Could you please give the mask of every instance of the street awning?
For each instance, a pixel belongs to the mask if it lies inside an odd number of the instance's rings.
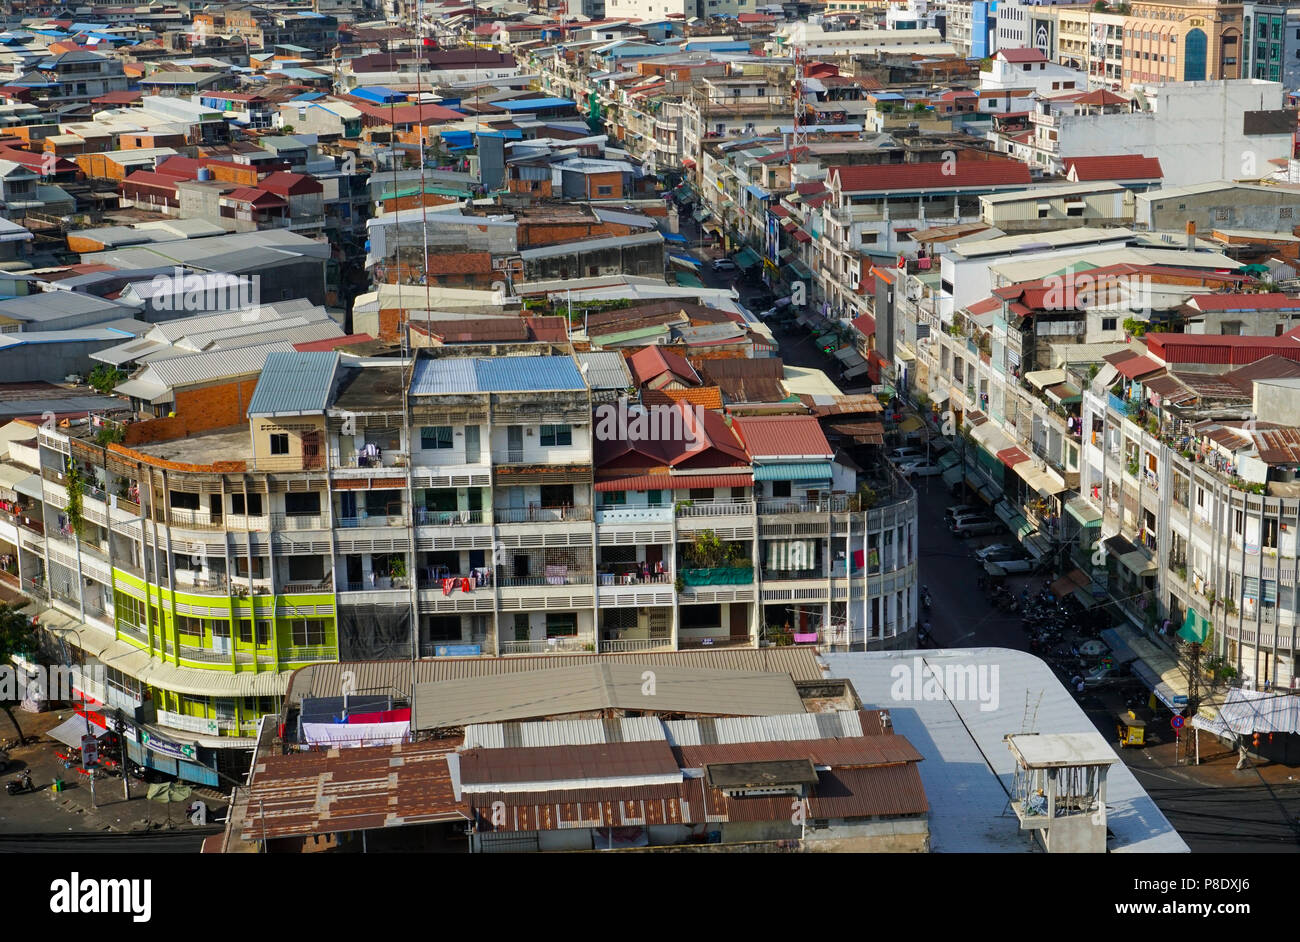
[[[1102,519],[1102,513],[1097,510],[1081,495],[1070,499],[1065,505],[1065,510],[1084,527],[1099,525]]]
[[[1090,610],[1100,604],[1100,600],[1095,597],[1088,589],[1081,587],[1074,590],[1073,595],[1076,601],[1086,610]]]
[[[1137,659],[1132,662],[1132,670],[1166,707],[1175,712],[1180,712],[1187,707],[1186,694],[1179,696],[1171,685],[1164,681],[1154,668],[1141,659]]]
[[[960,462],[960,458],[954,451],[947,451],[939,457],[935,463],[939,467],[941,471],[946,471],[956,465]]]
[[[1158,570],[1155,562],[1139,549],[1121,556],[1118,561],[1135,575],[1140,576]]]
[[[899,431],[906,433],[917,431],[924,427],[922,421],[918,418],[914,416],[908,416],[898,426]]]
[[[1049,538],[1040,533],[1032,533],[1024,538],[1023,543],[1026,550],[1037,560],[1041,559],[1052,551],[1052,542]]]
[[[1019,447],[1013,447],[999,451],[996,456],[1009,468],[1014,468],[1018,465],[1029,460],[1029,457]]]
[[[942,478],[946,485],[950,488],[957,486],[963,480],[964,470],[960,465],[956,465],[942,472]]]
[[[18,501],[18,495],[15,488],[18,482],[31,476],[31,472],[26,469],[14,465],[0,464],[0,499]]]
[[[756,185],[747,185],[745,189],[750,196],[759,201],[765,201],[772,196],[760,187]]]
[[[932,403],[936,405],[942,405],[950,399],[949,391],[941,389],[930,393],[929,398]]]
[[[833,356],[847,367],[857,366],[865,361],[854,347],[844,347],[835,351]]]
[[[701,261],[691,256],[675,253],[670,253],[669,258],[673,263],[680,264],[698,270],[701,266]]]
[[[14,489],[18,494],[38,500],[43,500],[43,494],[42,479],[39,474],[31,474],[14,483]]]
[[[92,723],[88,726],[87,721],[83,716],[75,714],[72,717],[50,730],[47,735],[71,747],[80,748],[83,735],[89,734],[99,738],[106,734],[107,730]]]
[[[1032,490],[1036,491],[1040,496],[1049,497],[1065,489],[1064,481],[1048,469],[1036,467],[1032,462],[1024,462],[1013,468]]]
[[[860,363],[845,370],[843,374],[843,379],[850,379],[869,371],[870,365],[865,361],[861,361]]]
[[[746,247],[736,254],[733,259],[740,269],[748,269],[761,263],[761,258],[753,249]]]
[[[1127,664],[1137,659],[1138,655],[1125,641],[1118,629],[1112,628],[1100,631],[1100,638],[1110,649],[1115,660],[1121,664]]]
[[[973,439],[979,444],[991,455],[996,455],[1000,452],[1015,447],[1014,443],[1006,435],[1001,432],[994,422],[985,422],[975,427],[971,433]]]
[[[761,465],[754,469],[754,481],[799,481],[822,480],[830,481],[832,477],[832,464],[828,462],[798,462],[786,464]]]
[[[1066,371],[1062,369],[1049,369],[1045,370],[1030,371],[1024,374],[1024,379],[1031,387],[1041,390],[1047,387],[1066,381],[1067,377]]]

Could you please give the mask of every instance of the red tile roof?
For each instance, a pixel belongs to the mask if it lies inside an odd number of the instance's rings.
[[[1269,310],[1276,311],[1289,311],[1300,310],[1300,300],[1279,292],[1249,294],[1239,293],[1224,293],[1199,295],[1188,298],[1187,305],[1203,312],[1232,312],[1237,311],[1248,312]]]
[[[141,91],[114,91],[92,99],[93,104],[119,105],[128,104],[132,104],[141,100],[144,93]]]
[[[286,200],[281,196],[256,187],[239,187],[225,194],[225,198],[240,202],[244,202],[260,208],[284,207],[288,205]]]
[[[1007,49],[999,50],[995,57],[1010,63],[1016,64],[1046,61],[1046,57],[1042,51],[1036,48],[1020,48],[1016,49]]]
[[[960,188],[1026,185],[1031,182],[1030,170],[1025,164],[1010,160],[958,160],[950,173],[945,172],[946,162],[931,162],[916,164],[864,165],[831,167],[828,179],[838,175],[841,192],[852,193],[928,189],[948,190]]]
[[[832,458],[834,453],[826,439],[817,418],[813,416],[773,416],[769,417],[739,417],[734,420],[734,426],[751,456],[763,457]]]
[[[690,475],[649,474],[607,479],[595,481],[594,489],[598,492],[664,490],[700,488],[717,488],[748,487],[753,485],[752,474],[747,471],[743,473]]]
[[[1076,103],[1095,106],[1102,106],[1122,104],[1129,104],[1130,100],[1104,89],[1098,89],[1072,98]]]
[[[1072,157],[1063,159],[1068,179],[1080,182],[1105,181],[1154,180],[1163,179],[1163,172],[1158,158],[1135,155],[1113,155],[1089,157]]]
[[[1019,464],[1029,460],[1027,454],[1017,447],[1014,446],[997,452],[997,456],[1007,467],[1012,468]]]
[[[323,186],[314,177],[281,171],[277,171],[264,178],[259,184],[260,188],[283,195],[297,195],[323,193]]]
[[[695,385],[700,384],[700,377],[682,355],[663,350],[657,346],[646,346],[627,359],[627,364],[638,385],[643,385],[668,372],[684,382]]]
[[[875,334],[876,327],[874,317],[868,314],[863,314],[851,321],[852,325],[860,331],[865,336],[871,336]]]

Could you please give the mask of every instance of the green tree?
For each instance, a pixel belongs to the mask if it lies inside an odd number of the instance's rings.
[[[30,659],[36,648],[36,637],[30,616],[23,613],[15,606],[5,603],[0,603],[0,660],[7,665],[11,663],[14,655],[22,655]],[[12,704],[8,702],[0,702],[0,706],[17,732],[19,744],[25,743],[26,738],[12,711]]]
[[[80,468],[75,461],[68,459],[66,484],[67,498],[66,512],[70,526],[77,537],[81,537],[83,518],[83,481]]]
[[[127,379],[127,375],[124,371],[107,364],[99,364],[91,372],[88,378],[88,384],[98,392],[104,395],[110,395],[115,387]]]

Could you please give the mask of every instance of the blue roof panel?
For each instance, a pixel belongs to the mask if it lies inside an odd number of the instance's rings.
[[[268,354],[248,409],[249,417],[322,412],[327,407],[339,356],[338,352],[273,352]]]
[[[568,106],[575,106],[575,101],[563,98],[539,98],[530,99],[503,101],[494,102],[494,104],[509,111],[527,111]]]
[[[410,391],[412,395],[428,395],[493,392],[561,391],[584,390],[586,386],[572,358],[563,356],[504,356],[506,357],[422,359],[416,365]]]

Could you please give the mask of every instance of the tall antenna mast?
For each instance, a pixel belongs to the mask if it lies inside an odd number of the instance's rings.
[[[790,148],[792,152],[807,145],[807,131],[804,122],[803,96],[804,92],[804,46],[806,42],[806,27],[802,22],[793,26],[790,33],[790,44],[793,56],[793,69],[794,73],[791,93],[793,116],[793,123]]]

